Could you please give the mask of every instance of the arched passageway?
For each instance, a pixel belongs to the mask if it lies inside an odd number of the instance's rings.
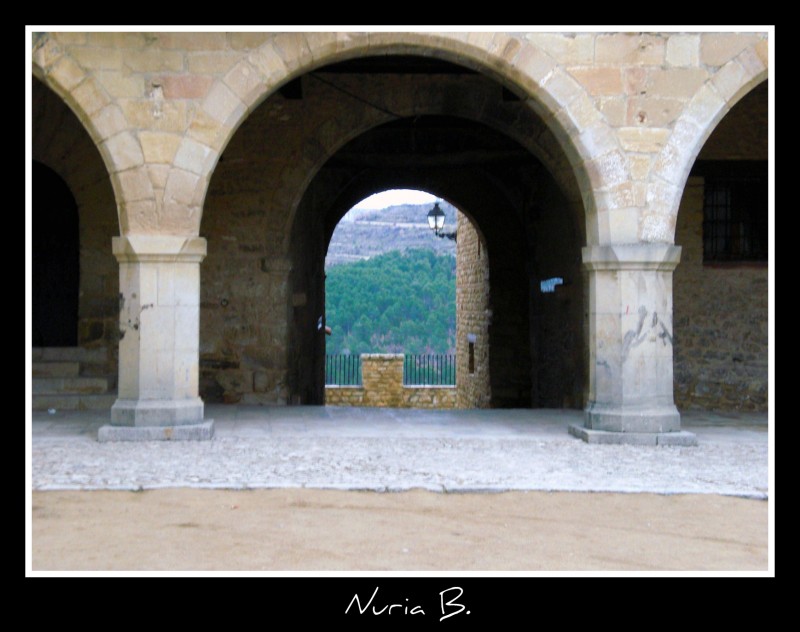
[[[324,396],[324,341],[316,326],[324,310],[324,257],[335,225],[352,205],[370,194],[386,188],[421,188],[452,202],[466,213],[483,238],[488,289],[471,300],[486,302],[478,327],[490,366],[488,393],[463,405],[583,407],[585,383],[584,288],[579,249],[585,244],[585,218],[576,181],[558,170],[559,183],[550,170],[567,163],[563,154],[548,155],[532,138],[542,138],[546,127],[526,106],[496,83],[475,72],[446,62],[429,63],[423,72],[407,70],[410,58],[388,59],[389,67],[361,60],[320,69],[266,100],[243,124],[224,153],[210,184],[201,233],[210,243],[204,267],[201,336],[202,395],[213,400],[322,404]],[[542,294],[540,282],[554,276],[567,280],[553,294]],[[316,168],[308,172],[298,169],[298,156],[317,155]],[[513,138],[512,133],[528,140],[528,148]]]

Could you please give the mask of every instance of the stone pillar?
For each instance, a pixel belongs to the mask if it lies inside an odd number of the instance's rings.
[[[583,249],[583,261],[588,273],[589,299],[589,395],[583,427],[571,425],[570,432],[591,443],[615,443],[696,445],[695,435],[680,430],[680,416],[673,399],[672,274],[680,258],[680,247],[660,244],[638,244],[588,247]]]
[[[198,394],[199,350],[199,265],[206,253],[205,238],[155,235],[131,235],[113,238],[112,250],[120,265],[120,322],[118,398],[111,410],[111,425],[101,427],[98,440],[210,439],[213,434],[213,420],[204,420],[204,405]]]

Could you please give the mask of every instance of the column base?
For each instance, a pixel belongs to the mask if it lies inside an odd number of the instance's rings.
[[[214,432],[214,420],[207,420],[201,423],[189,424],[174,426],[125,426],[105,425],[99,428],[98,435],[98,442],[119,441],[190,441],[209,440],[213,438]]]
[[[594,404],[589,404],[585,410],[585,420],[584,427],[588,429],[621,433],[668,433],[680,431],[680,414],[674,405],[659,407],[637,408],[628,409],[615,407],[607,407]]]
[[[203,424],[204,420],[204,405],[202,399],[198,398],[184,400],[151,400],[117,399],[111,409],[111,425],[125,427],[162,427]]]
[[[657,432],[627,432],[596,430],[584,427],[577,424],[570,424],[568,428],[570,434],[590,444],[640,445],[697,446],[698,442],[695,434],[687,431]]]

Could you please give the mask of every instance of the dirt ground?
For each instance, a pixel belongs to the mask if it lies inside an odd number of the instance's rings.
[[[494,494],[443,494],[417,490],[399,493],[290,489],[240,491],[179,488],[143,491],[53,491],[32,493],[32,570],[262,570],[277,571],[300,570],[447,570],[528,571],[585,570],[768,570],[768,501],[719,496],[589,493],[510,492]]]

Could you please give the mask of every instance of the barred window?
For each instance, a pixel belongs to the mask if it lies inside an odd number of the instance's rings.
[[[768,202],[767,163],[763,161],[698,161],[692,174],[704,176],[704,211],[703,234],[704,262],[766,261],[768,254]]]

